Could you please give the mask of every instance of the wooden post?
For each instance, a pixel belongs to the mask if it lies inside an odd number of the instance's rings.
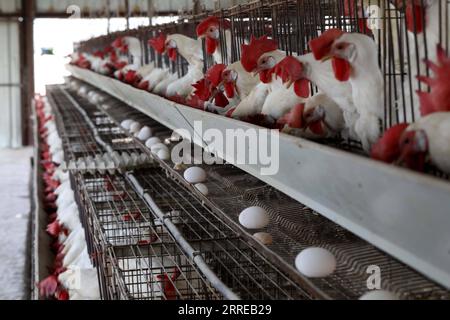
[[[130,28],[130,5],[129,0],[125,0],[126,22],[126,30],[129,30]]]
[[[149,19],[149,25],[151,26],[153,25],[153,21],[152,18],[153,18],[155,14],[155,10],[154,1],[152,0],[148,0],[147,3],[148,8],[147,9],[147,15]]]
[[[107,32],[108,36],[110,34],[111,24],[111,2],[112,1],[108,0],[106,2],[106,6],[107,22]]]
[[[31,125],[30,121],[32,100],[35,92],[34,83],[34,27],[33,29],[35,14],[35,0],[22,0],[22,21],[20,25],[20,41],[21,81],[22,87],[21,92],[22,140],[23,145],[31,145],[33,140],[32,138]]]

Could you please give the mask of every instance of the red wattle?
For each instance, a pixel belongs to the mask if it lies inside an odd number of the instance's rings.
[[[175,48],[171,48],[169,49],[168,50],[168,55],[170,60],[172,61],[176,61],[177,57],[177,50]]]
[[[421,5],[413,4],[409,3],[406,8],[405,11],[405,15],[406,23],[408,31],[418,33],[422,33],[424,29],[423,9]]]
[[[225,95],[221,92],[219,92],[215,97],[215,105],[219,107],[226,107],[229,103],[229,102]]]
[[[294,84],[294,90],[298,97],[307,98],[310,96],[310,85],[308,80],[306,79],[299,79],[301,80],[297,80]]]
[[[311,131],[312,132],[317,135],[321,136],[325,134],[321,121],[315,121],[317,122],[310,123],[309,126],[308,126]]]
[[[264,70],[259,73],[260,77],[260,81],[266,84],[270,83],[272,80],[272,74],[271,70]]]
[[[142,90],[148,90],[149,86],[149,82],[147,81],[141,81],[139,84],[138,88]]]
[[[218,40],[207,37],[205,43],[206,41],[206,51],[208,54],[209,55],[213,55],[215,52],[218,46]]]
[[[235,87],[234,83],[230,82],[226,82],[224,85],[225,92],[229,99],[230,98],[234,98],[235,94]]]
[[[332,60],[332,65],[336,79],[343,82],[343,81],[347,81],[350,79],[351,73],[351,66],[349,62],[347,60],[339,58],[334,57]]]

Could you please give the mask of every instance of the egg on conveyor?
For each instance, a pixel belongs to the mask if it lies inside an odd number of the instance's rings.
[[[178,132],[174,131],[173,132],[170,138],[169,138],[171,142],[179,142],[184,139],[183,138]]]
[[[197,183],[196,185],[195,183],[195,188],[201,193],[205,196],[208,196],[209,192],[209,190],[207,186],[205,184],[201,183]]]
[[[185,180],[190,183],[194,184],[201,183],[205,181],[207,176],[205,170],[199,167],[192,167],[185,170],[184,175]]]
[[[364,295],[359,298],[359,300],[399,300],[397,296],[393,293],[388,291],[382,290],[374,290],[364,294]]]
[[[139,140],[144,141],[148,140],[152,135],[152,130],[148,126],[144,126],[137,134],[137,136],[136,136]]]
[[[159,149],[161,150],[157,151],[157,157],[162,160],[165,161],[169,160],[170,159],[170,155],[169,150],[165,149]]]
[[[130,125],[130,127],[129,131],[133,134],[138,133],[141,129],[142,127],[140,123],[135,121]]]
[[[242,211],[239,217],[239,221],[241,225],[248,229],[260,229],[264,228],[268,225],[270,221],[268,213],[264,209],[260,207],[250,207]]]
[[[167,150],[167,151],[169,150],[167,146],[162,143],[155,143],[157,144],[153,144],[150,148],[151,152],[156,154],[161,150]]]
[[[260,233],[255,233],[253,236],[255,239],[264,245],[270,245],[273,243],[273,239],[271,235],[269,233],[263,232],[258,232]]]
[[[130,130],[131,124],[135,121],[131,119],[127,119],[121,122],[121,127],[126,130]]]
[[[151,148],[153,145],[161,143],[161,140],[160,139],[156,137],[151,137],[153,138],[149,138],[145,143],[145,144],[147,148]]]
[[[295,265],[299,272],[308,277],[313,278],[319,278],[326,277],[330,275],[335,271],[336,267],[336,259],[333,254],[329,251],[323,248],[316,247],[312,247],[304,250],[296,257],[295,261]]]

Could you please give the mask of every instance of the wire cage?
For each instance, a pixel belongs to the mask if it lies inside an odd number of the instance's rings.
[[[419,117],[416,90],[427,90],[424,84],[417,80],[417,76],[426,75],[430,72],[422,60],[436,58],[436,45],[440,44],[448,51],[450,21],[448,17],[450,1],[446,0],[427,1],[423,0],[416,0],[417,4],[427,9],[437,21],[424,29],[425,10],[412,10],[412,21],[405,19],[405,12],[411,0],[283,0],[275,1],[259,0],[210,13],[222,19],[227,19],[232,23],[229,32],[221,28],[220,45],[224,64],[232,63],[240,59],[240,46],[249,40],[252,35],[258,37],[266,34],[278,41],[280,49],[289,54],[301,55],[309,51],[308,42],[330,28],[340,28],[348,32],[357,32],[364,33],[372,37],[378,45],[380,67],[384,75],[384,100],[385,104],[384,129],[400,122],[412,122]],[[143,64],[154,60],[158,66],[168,65],[167,57],[160,57],[148,44],[148,40],[161,32],[170,33],[180,33],[196,39],[195,27],[207,14],[203,13],[199,15],[183,18],[177,23],[147,27],[115,33],[81,43],[80,50],[85,51],[93,51],[106,47],[117,37],[126,36],[134,36],[142,40]],[[182,76],[186,73],[186,61],[179,56],[179,60],[171,65],[172,71]],[[205,55],[205,70],[214,62]]]
[[[78,201],[81,206],[89,252],[98,270],[102,299],[223,299],[222,295],[209,281],[171,234],[138,189],[150,197],[158,208],[224,284],[243,299],[310,299],[316,297],[329,297],[341,299],[354,299],[366,292],[367,265],[378,265],[384,273],[382,288],[395,292],[404,299],[448,299],[448,291],[330,221],[271,187],[229,165],[205,167],[209,178],[207,184],[210,194],[207,200],[198,196],[173,169],[160,164],[136,170],[131,174],[139,184],[139,188],[122,174],[74,174],[74,183],[79,193]],[[309,246],[320,246],[328,249],[336,256],[338,268],[332,276],[306,282],[292,267],[296,254]],[[237,226],[237,218],[242,209],[251,206],[264,207],[274,222],[265,230],[273,236],[273,242],[266,251]],[[68,126],[72,136],[97,146],[95,150],[88,148],[86,152],[98,152],[101,148],[93,136],[92,129],[81,125],[85,121],[75,107],[60,90],[50,90],[50,96],[64,106],[57,108],[59,126]],[[136,111],[128,112],[129,108],[124,104],[107,98],[106,103],[114,106],[111,112],[113,119],[106,121],[104,114],[81,98],[77,98],[98,131],[106,125],[120,137],[127,136],[111,123],[118,123],[130,116],[143,122],[145,117]],[[74,156],[71,144],[66,143],[68,135],[62,134],[67,155]]]
[[[186,240],[192,245],[194,249],[201,253],[207,263],[224,283],[243,299],[300,299],[311,298],[311,294],[300,285],[298,278],[282,270],[230,226],[232,222],[222,215],[218,214],[208,206],[204,204],[185,188],[175,181],[168,177],[162,168],[152,168],[135,172],[135,176],[140,185],[153,200],[160,210],[172,213],[170,218]]]
[[[418,79],[422,76],[429,76],[430,72],[425,60],[436,61],[438,43],[448,52],[450,39],[449,0],[279,0],[275,1],[258,0],[228,8],[194,15],[180,17],[179,22],[163,25],[144,27],[90,40],[81,44],[81,49],[88,52],[110,44],[115,37],[127,35],[136,36],[141,40],[145,58],[144,63],[155,62],[157,66],[169,68],[180,77],[187,73],[187,63],[178,55],[177,62],[169,62],[167,57],[160,57],[148,44],[148,39],[156,36],[160,32],[169,33],[181,33],[196,39],[195,26],[207,16],[215,15],[223,22],[226,18],[230,23],[230,29],[220,28],[220,53],[223,63],[229,64],[239,60],[241,55],[241,45],[249,41],[252,36],[258,37],[265,35],[277,40],[280,49],[285,51],[289,55],[301,55],[310,51],[308,43],[326,30],[332,28],[339,28],[346,31],[363,33],[371,37],[377,45],[379,66],[384,79],[383,94],[384,109],[381,126],[385,130],[398,123],[412,123],[420,117],[420,100],[417,91],[430,91],[429,87]],[[359,141],[333,139],[322,142],[338,148],[358,153],[363,153]],[[215,62],[206,52],[204,43],[204,72]],[[445,178],[449,178],[431,166],[426,172]],[[312,85],[312,92],[317,92],[317,88]]]
[[[172,237],[166,228],[155,218],[141,198],[134,191],[122,175],[102,175],[95,177],[84,177],[80,186],[83,191],[83,206],[87,209],[86,213],[90,222],[93,237],[91,246],[97,250],[97,257],[98,268],[104,271],[105,286],[103,295],[106,299],[159,300],[204,299],[218,299],[222,297],[201,274]]]

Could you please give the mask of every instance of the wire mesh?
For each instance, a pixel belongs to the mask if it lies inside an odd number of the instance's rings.
[[[148,45],[147,40],[160,32],[171,33],[180,33],[195,38],[195,25],[208,15],[214,15],[222,19],[228,19],[231,24],[230,30],[220,29],[220,54],[224,63],[232,63],[240,59],[242,44],[248,42],[252,35],[257,36],[267,35],[278,41],[279,48],[288,54],[299,55],[309,52],[308,42],[330,28],[339,28],[349,32],[357,32],[364,33],[373,38],[377,45],[379,65],[384,78],[383,95],[384,108],[382,120],[383,130],[402,122],[413,122],[420,117],[419,99],[416,90],[426,91],[430,88],[418,80],[422,75],[428,76],[430,72],[423,60],[436,60],[436,45],[441,44],[448,53],[450,36],[449,0],[437,0],[433,1],[417,0],[281,0],[274,1],[258,0],[213,12],[204,12],[198,15],[181,17],[177,23],[146,27],[113,34],[83,42],[80,47],[83,51],[95,51],[108,45],[118,36],[132,35],[141,39],[146,56],[144,61],[154,61],[157,66],[169,66],[168,58],[159,56]],[[322,142],[347,151],[361,153],[361,144],[356,141],[335,140]],[[186,74],[186,61],[180,60],[170,65],[172,72],[182,76]],[[431,166],[426,172],[439,177],[449,178]],[[204,71],[215,62],[204,53]],[[313,93],[318,89],[312,86]]]
[[[330,278],[313,280],[314,284],[333,298],[348,299],[358,298],[367,291],[368,267],[377,265],[383,274],[382,286],[387,290],[396,292],[404,299],[447,299],[449,295],[448,291],[436,285],[408,267],[315,212],[255,178],[230,165],[204,166],[209,178],[206,184],[209,191],[208,197],[216,208],[231,220],[237,222],[239,213],[244,209],[251,206],[259,206],[265,208],[270,215],[273,222],[266,231],[273,235],[273,244],[268,247],[290,265],[294,265],[295,256],[304,249],[311,246],[320,246],[328,249],[338,257],[338,269]],[[155,191],[151,195],[157,204],[165,211],[175,210],[179,213],[177,219],[190,241],[212,240],[232,234],[232,230],[227,223],[221,223],[220,215],[214,214],[208,209],[193,201],[189,192],[159,177],[146,172],[137,172],[138,179],[142,181],[144,186],[150,185],[164,191],[159,193]],[[122,112],[128,107],[122,104],[117,106],[111,115],[116,121],[120,121]],[[175,187],[178,191],[170,192],[172,196],[167,196],[165,192]],[[179,175],[175,174],[181,183],[183,180]],[[170,171],[170,161],[165,168]],[[184,208],[180,212],[177,208]]]
[[[329,249],[338,259],[338,268],[332,276],[321,279],[312,279],[313,289],[332,298],[349,299],[357,298],[367,291],[367,268],[373,264],[382,270],[382,287],[393,292],[406,299],[449,299],[449,293],[424,277],[328,220],[258,180],[229,165],[205,167],[209,176],[207,186],[210,191],[209,202],[197,196],[195,192],[182,183],[182,177],[168,166],[136,170],[134,176],[163,212],[167,213],[186,240],[195,248],[224,283],[245,299],[303,299],[314,297],[301,279],[288,271],[299,251],[310,246],[320,246]],[[99,269],[103,297],[113,299],[203,299],[220,298],[202,277],[180,248],[176,252],[172,247],[177,245],[165,228],[122,175],[77,175],[77,182],[88,219],[90,251]],[[266,231],[272,234],[274,242],[267,248],[280,259],[277,264],[259,247],[255,245],[235,227],[238,215],[242,209],[254,205],[264,207],[270,215],[272,222]],[[65,105],[64,111],[58,108],[66,127],[63,140],[69,139],[68,132],[89,145],[97,143],[89,134],[90,128],[82,125],[85,120],[72,110],[69,102],[50,92],[52,99]],[[127,106],[117,103],[113,109],[109,127],[129,116],[145,121],[152,122],[136,111],[125,113]],[[81,101],[91,119],[101,119],[96,122],[100,128],[109,122],[101,118],[102,113]],[[177,284],[179,277],[188,281],[190,288],[184,288],[185,284]],[[100,147],[82,149],[87,152],[97,152]],[[65,140],[64,147],[70,149],[70,145]],[[165,294],[165,286],[171,293]]]
[[[94,242],[98,244],[105,258],[101,262],[99,268],[105,271],[106,285],[105,297],[111,299],[155,300],[208,299],[218,299],[222,296],[207,282],[160,221],[155,218],[141,198],[135,192],[122,175],[111,176],[85,177],[81,182],[80,188],[84,195],[84,206],[93,226]]]
[[[72,177],[77,190],[77,198],[83,213],[82,221],[86,231],[89,252],[98,270],[101,291],[103,299],[148,299],[157,300],[194,299],[218,299],[223,298],[204,277],[193,263],[184,253],[161,222],[156,220],[146,205],[121,174],[78,174]],[[94,155],[98,152],[103,152],[94,137],[90,127],[85,123],[86,121],[60,88],[49,87],[49,95],[58,115],[58,126],[62,129],[65,152],[74,157],[84,154]],[[109,137],[113,131],[117,137],[124,137],[123,132],[108,121],[101,112],[84,100],[83,108],[97,125],[96,129],[100,132],[106,126]],[[72,144],[83,145],[84,140],[88,142],[89,148],[78,150],[71,149]],[[128,146],[135,147],[131,140]]]
[[[262,254],[252,246],[231,227],[229,221],[212,210],[175,181],[167,177],[166,173],[160,168],[152,168],[145,171],[139,171],[134,174],[139,183],[152,198],[162,211],[176,213],[171,219],[188,242],[203,255],[208,264],[212,267],[221,280],[243,299],[301,299],[309,296],[301,286],[287,274],[282,272]]]

